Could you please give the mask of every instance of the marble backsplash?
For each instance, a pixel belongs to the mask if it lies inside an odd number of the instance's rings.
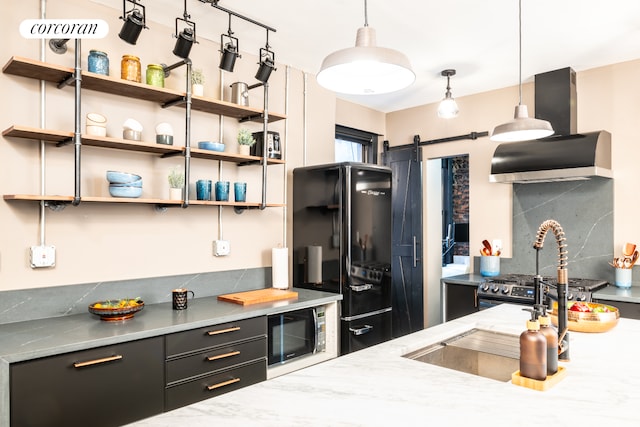
[[[88,313],[87,306],[94,302],[109,299],[140,297],[147,304],[161,303],[171,301],[171,290],[177,288],[186,288],[194,291],[196,298],[265,288],[271,285],[271,267],[236,270],[128,280],[80,284],[0,292],[0,324],[83,313]]]
[[[615,270],[607,264],[614,258],[613,235],[613,179],[593,178],[589,180],[542,183],[513,184],[513,258],[501,258],[501,273],[536,274],[536,251],[533,247],[539,226],[547,219],[554,219],[561,225],[565,234],[569,261],[568,266],[569,277],[605,280],[614,283]],[[558,249],[553,231],[549,229],[545,239],[543,249],[539,251],[539,271],[541,275],[555,277],[558,263]]]

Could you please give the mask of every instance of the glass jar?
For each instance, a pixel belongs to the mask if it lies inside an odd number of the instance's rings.
[[[150,85],[163,88],[164,86],[164,71],[162,66],[158,64],[148,64],[146,72],[146,84]]]
[[[88,58],[88,71],[91,72],[104,75],[109,75],[109,60],[108,55],[104,52],[96,50],[90,50]]]
[[[121,63],[121,78],[126,80],[141,83],[141,66],[139,57],[131,55],[123,55]]]

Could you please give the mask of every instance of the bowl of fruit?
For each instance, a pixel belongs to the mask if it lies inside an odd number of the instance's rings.
[[[144,302],[138,298],[125,298],[123,299],[99,301],[89,305],[88,310],[89,312],[98,316],[104,321],[117,321],[126,320],[132,318],[136,313],[144,308]]]
[[[568,328],[570,331],[583,332],[605,332],[616,326],[620,316],[618,308],[608,305],[597,303],[575,301],[573,302],[568,302],[567,307]],[[557,302],[554,302],[550,315],[553,325],[558,326],[557,313]]]

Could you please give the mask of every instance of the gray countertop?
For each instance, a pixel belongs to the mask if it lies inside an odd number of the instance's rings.
[[[371,347],[261,383],[134,423],[138,427],[158,427],[182,425],[193,427],[218,425],[227,427],[242,426],[343,426],[438,425],[451,426],[489,424],[496,426],[539,426],[549,422],[555,425],[573,426],[577,424],[623,426],[637,426],[640,395],[640,373],[637,369],[637,354],[628,347],[640,333],[640,321],[622,318],[616,327],[605,333],[570,333],[571,361],[560,363],[566,370],[566,377],[547,391],[536,391],[507,382],[497,381],[404,358],[405,354],[475,328],[498,331],[519,336],[529,315],[518,305],[503,304],[498,306]]]
[[[319,305],[342,299],[340,294],[323,292],[296,288],[299,297],[295,299],[246,306],[217,300],[217,297],[210,297],[190,299],[186,310],[173,310],[171,302],[150,305],[146,306],[131,319],[118,322],[106,322],[89,313],[5,324],[0,325],[0,363],[11,363],[58,354],[151,337],[253,317]]]

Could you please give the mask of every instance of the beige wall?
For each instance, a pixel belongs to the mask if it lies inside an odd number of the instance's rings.
[[[271,248],[286,243],[289,219],[284,208],[247,211],[238,216],[232,209],[199,206],[156,212],[152,205],[91,204],[82,202],[79,207],[67,206],[61,213],[45,209],[41,229],[39,204],[32,202],[0,201],[0,290],[15,289],[258,267],[271,265]],[[267,203],[290,202],[290,189],[284,184],[292,169],[314,159],[311,164],[333,162],[333,140],[335,117],[335,96],[317,85],[315,79],[279,63],[270,80],[269,110],[289,114],[289,120],[273,123],[269,129],[279,131],[285,143],[287,166],[269,166],[267,181]],[[150,22],[134,47],[116,37],[122,23],[118,17],[122,12],[81,0],[48,0],[47,18],[103,18],[109,23],[111,33],[103,40],[83,40],[81,59],[85,70],[89,49],[103,50],[109,54],[111,75],[119,76],[121,55],[128,54],[140,56],[144,71],[148,63],[174,63],[180,60],[171,53],[173,24]],[[180,158],[164,159],[134,152],[82,147],[82,196],[109,196],[105,170],[120,170],[138,173],[144,177],[144,198],[166,198],[168,194],[166,175],[171,166],[184,163]],[[153,143],[155,125],[163,120],[172,123],[175,133],[175,145],[184,145],[184,108],[163,109],[154,104],[96,92],[82,91],[82,120],[87,112],[100,112],[108,118],[108,136],[120,136],[122,123],[131,116],[144,126],[143,140]],[[0,194],[40,194],[40,150],[38,142],[4,137],[0,147],[0,159],[5,175],[0,184]],[[40,90],[38,81],[1,73],[0,80],[4,100],[0,112],[2,131],[13,125],[40,127]],[[234,71],[222,77],[218,67],[218,43],[200,38],[191,55],[194,67],[204,69],[206,80],[205,96],[228,99],[229,85],[236,81],[255,82],[257,55],[244,52]],[[39,1],[30,2],[6,9],[0,18],[0,25],[10,33],[9,42],[0,47],[3,64],[13,55],[36,59],[40,58],[40,40],[24,40],[18,33],[18,24],[25,19],[39,18]],[[248,181],[248,201],[259,201],[261,196],[261,170],[259,166],[239,167],[232,163],[222,163],[193,159],[191,185],[199,178]],[[236,120],[193,111],[191,144],[195,146],[199,140],[219,140],[221,135],[227,151],[236,151],[235,135],[240,125],[260,131],[260,123],[239,124]],[[73,147],[56,148],[47,143],[45,157],[46,194],[73,195]],[[73,131],[73,88],[57,89],[51,84],[46,84],[45,128]],[[40,244],[42,229],[46,244],[56,246],[56,268],[30,269],[28,247]],[[45,48],[46,62],[73,67],[75,50],[73,40],[66,55],[57,55]],[[179,67],[166,81],[166,87],[184,91],[185,67]],[[219,237],[231,242],[231,256],[213,257],[212,242]],[[262,88],[250,91],[250,106],[262,107]]]
[[[45,208],[42,219],[37,203],[0,201],[0,290],[4,290],[267,266],[271,265],[270,248],[290,241],[291,219],[286,209],[276,208],[235,214],[233,210],[194,206],[187,209],[171,209],[161,213],[148,206],[83,203],[56,213]],[[462,113],[454,120],[438,120],[435,103],[385,115],[335,98],[333,94],[319,87],[313,76],[280,64],[270,80],[270,110],[288,114],[289,119],[269,127],[281,133],[286,147],[286,166],[269,166],[267,202],[291,204],[291,172],[294,167],[333,162],[334,123],[379,133],[393,145],[410,144],[417,133],[425,140],[491,130],[496,125],[511,119],[518,89],[514,87],[457,99]],[[615,244],[640,241],[640,230],[635,226],[637,169],[640,148],[636,136],[638,79],[640,60],[578,73],[578,131],[605,129],[612,133],[615,182]],[[424,159],[468,153],[470,157],[471,251],[477,249],[484,238],[502,238],[506,257],[511,255],[511,186],[487,182],[494,145],[488,138],[430,145],[423,149]],[[108,21],[112,32],[105,40],[83,41],[82,56],[84,69],[89,49],[105,50],[110,56],[112,76],[119,73],[119,58],[126,53],[140,55],[144,66],[151,62],[175,63],[177,58],[171,55],[173,24],[151,22],[151,30],[144,30],[136,47],[117,39],[120,12],[81,0],[49,0],[48,18],[99,17]],[[167,159],[130,152],[84,147],[82,159],[82,195],[107,196],[106,169],[140,172],[144,179],[144,197],[163,197],[167,196],[166,173],[179,159]],[[98,111],[109,117],[108,134],[116,136],[124,119],[134,116],[145,128],[144,140],[152,141],[154,125],[163,120],[174,124],[177,145],[183,144],[184,109],[178,108],[163,109],[149,103],[88,91],[82,92],[83,112]],[[0,194],[40,193],[40,155],[38,142],[6,138],[0,144],[0,161],[6,178],[0,181]],[[12,125],[40,126],[40,90],[37,81],[0,74],[4,102],[0,108],[2,131]],[[3,64],[13,55],[37,59],[40,53],[40,41],[21,39],[16,28],[23,19],[39,17],[38,2],[32,1],[4,9],[0,23],[10,37],[0,48]],[[260,168],[193,160],[192,180],[204,178],[248,181],[248,200],[260,199]],[[46,194],[71,194],[73,190],[72,147],[58,148],[46,145]],[[203,139],[223,139],[233,151],[238,121],[194,111],[191,144]],[[73,89],[59,90],[49,83],[46,87],[46,128],[73,130]],[[192,52],[194,67],[204,68],[207,79],[205,96],[220,98],[220,73],[217,67],[217,43],[202,39]],[[56,268],[33,270],[28,265],[28,247],[39,244],[42,231],[48,243],[57,247]],[[256,56],[245,52],[233,73],[224,77],[225,92],[233,81],[254,82]],[[212,256],[212,241],[221,237],[231,242],[231,256],[219,258]],[[59,56],[46,49],[46,61],[66,66],[73,66],[73,44],[67,54]],[[181,67],[167,81],[167,87],[182,88],[184,72]],[[527,83],[523,98],[533,114],[533,88]],[[262,105],[261,89],[251,91],[250,105]],[[439,236],[427,232],[425,240],[441,240]],[[252,129],[260,129],[260,124],[247,124]],[[424,216],[433,214],[427,204]]]

